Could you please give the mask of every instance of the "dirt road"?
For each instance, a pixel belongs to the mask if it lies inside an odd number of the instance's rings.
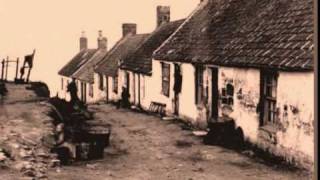
[[[107,148],[105,152],[105,158],[102,160],[78,163],[73,166],[63,167],[58,173],[54,171],[49,174],[49,179],[82,180],[105,180],[114,179],[137,180],[160,180],[165,179],[180,180],[204,180],[235,179],[239,180],[244,179],[310,179],[303,173],[299,172],[295,172],[274,166],[268,166],[263,163],[236,152],[220,147],[203,145],[201,139],[193,135],[191,131],[183,130],[180,125],[171,121],[165,121],[156,117],[134,112],[127,110],[118,110],[114,107],[109,105],[94,105],[89,108],[96,111],[96,116],[112,124],[111,147]]]

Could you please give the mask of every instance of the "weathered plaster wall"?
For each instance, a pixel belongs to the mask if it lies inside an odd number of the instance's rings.
[[[94,84],[88,83],[86,83],[86,87],[87,91],[86,90],[86,95],[87,99],[86,97],[87,102],[85,103],[95,103],[96,101],[94,94],[94,93],[93,91],[93,96],[90,95],[90,89],[92,85],[94,90]]]
[[[181,92],[179,96],[179,116],[183,119],[190,121],[197,126],[203,126],[207,123],[206,109],[202,107],[202,108],[198,107],[195,103],[195,83],[194,79],[195,79],[194,75],[195,71],[194,67],[190,64],[181,64],[182,84]],[[162,76],[161,61],[153,60],[152,65],[152,77],[146,77],[145,82],[145,93],[144,104],[149,104],[153,101],[161,103],[166,104],[166,111],[169,115],[173,114],[174,110],[174,93],[173,89],[174,83],[174,63],[164,62],[170,64],[170,86],[169,91],[170,89],[169,97],[162,94],[161,89],[162,91]],[[203,77],[207,79],[207,76]]]
[[[108,78],[108,101],[114,102],[118,101],[120,97],[119,94],[119,84],[117,88],[118,89],[118,93],[117,93],[113,91],[114,81],[113,77],[109,76],[107,77],[103,76],[105,77],[103,78]],[[106,79],[105,80],[106,83]],[[121,96],[121,93],[120,94]]]
[[[171,62],[170,65],[170,90],[169,97],[166,96],[162,94],[162,78],[161,63],[162,62],[153,60],[152,65],[152,77],[150,78],[146,78],[146,99],[151,102],[152,101],[158,102],[161,103],[166,104],[166,111],[169,115],[173,113],[172,101],[173,97],[173,81],[172,83],[173,75],[173,67]]]
[[[62,89],[62,85],[61,83],[59,88],[58,95],[59,97],[68,101],[70,100],[70,96],[68,92],[67,91],[68,82],[71,82],[72,79],[64,76],[60,76],[60,84],[61,82],[62,84],[62,80],[61,79],[63,79],[63,87]]]
[[[277,142],[278,146],[282,148],[286,148],[289,153],[296,153],[303,152],[313,160],[314,154],[314,76],[313,72],[307,73],[297,73],[283,72],[279,74],[278,83],[278,88],[277,93],[278,97],[277,102],[278,114],[279,122],[280,120],[279,130],[276,135]]]
[[[270,125],[259,127],[259,113],[257,113],[257,107],[260,95],[260,71],[255,69],[233,68],[219,67],[219,112],[220,116],[227,116],[233,118],[237,126],[241,127],[244,133],[246,139],[262,148],[267,150],[271,153],[285,157],[288,161],[295,162],[303,166],[313,161],[314,147],[314,88],[314,77],[312,72],[279,72],[277,90],[277,123],[270,127]],[[234,88],[233,105],[227,105],[222,103],[222,90],[229,82]]]
[[[257,142],[258,133],[259,125],[259,115],[256,111],[256,108],[259,101],[260,95],[260,71],[255,69],[244,69],[234,68],[220,67],[218,74],[219,100],[219,116],[227,116],[233,118],[235,121],[237,126],[239,126],[243,129],[245,137],[253,143]],[[233,105],[229,105],[222,102],[222,97],[224,97],[222,91],[223,88],[226,88],[227,84],[231,84],[234,88]]]
[[[99,87],[99,79],[100,81],[99,75],[98,73],[94,73],[94,100],[96,102],[106,100],[106,78],[107,77],[103,76],[103,81],[104,81],[103,85],[103,89],[101,90]]]
[[[120,69],[118,69],[118,93],[120,98],[121,98],[122,88],[123,87],[125,86],[125,81],[124,83],[125,77],[124,78],[125,74],[125,71]]]

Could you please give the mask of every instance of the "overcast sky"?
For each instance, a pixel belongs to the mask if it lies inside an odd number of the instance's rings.
[[[34,67],[31,76],[31,80],[41,80],[47,83],[51,89],[53,96],[60,85],[60,80],[57,74],[58,70],[70,60],[79,50],[79,39],[81,31],[85,31],[89,42],[89,48],[96,48],[97,44],[96,39],[98,34],[98,30],[102,30],[104,35],[108,38],[108,48],[110,49],[117,40],[121,39],[122,32],[121,27],[122,23],[138,23],[138,33],[147,33],[152,31],[156,25],[156,5],[169,5],[171,8],[171,19],[175,20],[187,17],[196,7],[200,0],[49,0],[0,0],[0,58],[2,59],[8,56],[12,59],[19,57],[22,60],[24,55],[32,53],[33,47],[37,50],[35,58]],[[13,77],[15,72],[14,65],[12,63],[9,76]]]

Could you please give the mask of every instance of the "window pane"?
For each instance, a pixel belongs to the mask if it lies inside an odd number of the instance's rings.
[[[202,66],[197,66],[196,69],[196,81],[195,85],[196,91],[196,95],[197,99],[196,100],[196,104],[198,104],[203,101],[204,97],[204,93],[203,80],[203,71],[204,71]]]
[[[116,94],[118,91],[118,77],[117,76],[113,78],[113,90]]]
[[[233,85],[229,84],[228,83],[226,87],[227,95],[233,96],[234,92],[234,88]]]
[[[224,88],[222,88],[222,96],[226,96],[226,89]]]
[[[162,63],[162,93],[167,96],[169,96],[169,92],[170,80],[170,65],[165,63]]]

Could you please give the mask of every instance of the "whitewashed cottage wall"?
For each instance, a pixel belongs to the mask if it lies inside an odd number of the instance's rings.
[[[221,98],[219,104],[219,110],[220,116],[228,116],[235,120],[236,126],[243,130],[245,138],[252,143],[264,149],[268,149],[271,153],[282,156],[290,160],[294,159],[300,163],[305,163],[305,161],[312,161],[314,154],[313,142],[314,132],[314,76],[312,72],[279,72],[277,87],[277,120],[279,123],[274,125],[274,131],[265,130],[264,126],[259,126],[259,115],[257,108],[260,96],[260,70],[254,69],[219,67],[219,93],[221,96],[221,89],[225,84],[229,82],[234,85],[234,105],[229,108],[221,103]],[[243,93],[239,93],[240,88]]]

